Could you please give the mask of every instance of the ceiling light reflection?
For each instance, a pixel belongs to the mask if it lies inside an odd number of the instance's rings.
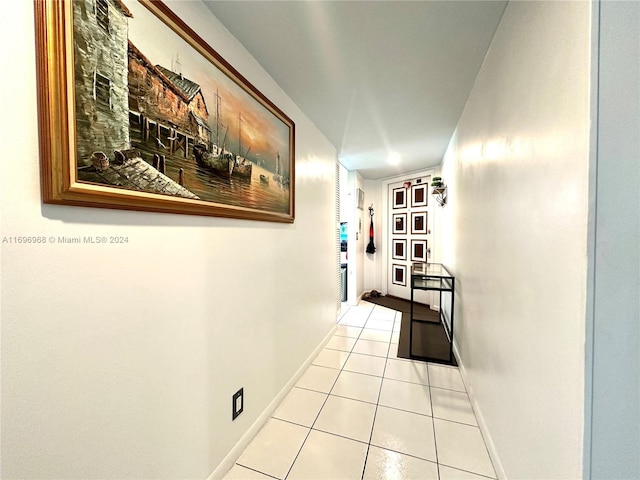
[[[392,165],[397,165],[401,162],[402,158],[400,154],[396,152],[393,152],[389,154],[388,158],[388,162]]]

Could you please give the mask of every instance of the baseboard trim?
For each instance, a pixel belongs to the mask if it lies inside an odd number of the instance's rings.
[[[483,437],[491,460],[498,480],[508,480],[502,464],[499,458],[498,453],[483,415],[480,407],[476,399],[468,378],[464,363],[459,353],[458,346],[454,337],[453,347],[454,353],[458,363],[459,369],[476,417],[481,433]]]
[[[336,323],[329,332],[316,348],[272,401],[241,438],[210,475],[207,480],[220,480],[226,475],[249,444],[268,420],[289,392],[295,385],[305,372],[317,355],[325,346],[334,334],[338,326]]]

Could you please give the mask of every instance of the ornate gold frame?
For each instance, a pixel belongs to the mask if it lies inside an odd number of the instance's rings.
[[[78,181],[77,169],[74,76],[73,18],[70,0],[36,0],[34,4],[35,12],[39,124],[41,168],[41,190],[44,203],[118,209],[212,216],[287,223],[293,223],[295,201],[295,127],[294,122],[253,86],[161,1],[153,0],[140,0],[146,8],[202,55],[204,61],[210,62],[286,125],[289,130],[289,185],[289,211],[284,213],[166,195],[142,191],[128,190],[102,184]]]

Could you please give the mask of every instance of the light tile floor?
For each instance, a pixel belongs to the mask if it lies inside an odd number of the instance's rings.
[[[496,476],[458,368],[397,358],[397,353],[401,313],[364,301],[357,306],[350,308],[341,318],[335,334],[240,457],[225,478],[229,480],[250,479],[404,480],[408,479],[461,480],[480,480]]]

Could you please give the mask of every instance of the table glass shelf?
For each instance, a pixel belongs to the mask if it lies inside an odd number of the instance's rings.
[[[432,263],[414,262],[411,268],[411,301],[410,324],[410,357],[422,360],[453,364],[455,360],[453,354],[453,329],[454,311],[455,279],[442,264]],[[414,290],[438,291],[440,299],[439,324],[414,317]],[[417,324],[418,334],[415,335],[418,346],[423,346],[423,352],[419,355],[413,353],[414,345],[414,324]],[[449,310],[443,303],[443,293],[450,298]],[[447,346],[445,353],[441,347],[443,343]],[[442,337],[442,341],[435,340],[437,336]]]
[[[414,262],[412,265],[412,275],[421,276],[427,276],[446,277],[453,278],[450,274],[442,264],[418,262]]]
[[[452,287],[451,279],[443,278],[421,277],[412,278],[413,288],[427,290],[439,290],[450,291]]]

